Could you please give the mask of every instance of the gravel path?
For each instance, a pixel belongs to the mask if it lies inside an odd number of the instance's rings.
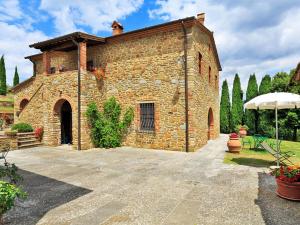
[[[24,202],[18,202],[18,206],[4,218],[8,224],[45,224],[49,225],[68,224],[107,224],[177,224],[181,225],[210,224],[246,225],[273,224],[283,225],[292,224],[300,224],[300,203],[283,200],[275,195],[275,183],[273,178],[266,174],[259,168],[222,164],[226,148],[226,136],[222,136],[216,140],[211,141],[197,153],[188,153],[139,149],[128,147],[107,150],[97,149],[80,152],[47,147],[41,147],[16,151],[9,153],[9,161],[16,163],[24,177],[24,188],[29,192],[29,198]]]

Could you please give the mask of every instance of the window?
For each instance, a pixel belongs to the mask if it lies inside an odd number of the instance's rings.
[[[54,74],[56,72],[56,68],[55,67],[51,67],[50,70],[50,74]]]
[[[140,106],[140,130],[145,131],[154,131],[155,126],[154,119],[154,103],[141,103]]]
[[[87,70],[89,71],[93,71],[94,69],[94,67],[93,60],[91,60],[87,62]]]
[[[199,69],[198,67],[199,71],[200,76],[201,75],[202,65],[201,66],[202,62],[202,56],[200,52],[198,55],[198,65]]]
[[[211,81],[211,67],[209,65],[209,84]]]
[[[215,87],[218,88],[218,75],[215,75]]]

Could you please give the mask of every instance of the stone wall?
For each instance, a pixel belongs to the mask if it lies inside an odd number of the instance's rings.
[[[83,70],[81,78],[81,123],[82,149],[93,148],[90,137],[90,128],[85,113],[89,102],[96,102],[100,110],[102,110],[104,101],[113,95],[120,102],[124,114],[125,108],[132,106],[135,110],[135,120],[122,144],[139,147],[185,151],[185,116],[183,48],[183,31],[179,30],[170,32],[161,32],[150,36],[123,41],[114,40],[108,40],[106,44],[87,48],[87,61],[93,60],[95,66],[105,68],[105,79],[100,80],[96,79],[93,73]],[[29,103],[21,113],[17,121],[28,122],[35,127],[44,126],[44,145],[60,145],[60,124],[59,105],[62,98],[70,102],[72,109],[72,123],[73,147],[77,147],[77,70],[48,75],[42,74],[43,69],[37,69],[39,73],[33,81],[27,84],[15,94],[15,115],[19,108],[20,101],[25,98],[31,99]],[[189,94],[190,144],[191,150],[196,150],[207,142],[207,114],[211,106],[214,116],[213,138],[218,135],[219,119],[218,87],[213,80],[208,84],[208,77],[206,72],[199,76],[197,71],[197,51],[203,52],[204,62],[203,71],[207,71],[208,66],[211,66],[213,75],[218,75],[217,65],[214,59],[212,50],[208,51],[209,38],[197,29],[188,29],[188,60]],[[153,102],[155,106],[155,132],[144,132],[140,130],[139,117],[140,103]],[[67,68],[76,68],[77,64],[76,50],[68,53],[52,55],[51,66],[58,66],[63,62]]]
[[[208,139],[208,130],[211,129],[210,133],[211,139],[213,139],[219,136],[219,72],[212,48],[212,44],[208,35],[203,32],[197,27],[193,27],[192,35],[189,38],[188,65],[189,87],[189,105],[190,113],[189,111],[190,125],[190,146],[191,150],[196,150],[206,144]],[[209,126],[208,116],[210,107],[212,109],[213,117],[213,126]],[[199,72],[199,52],[202,55],[201,74]],[[211,78],[209,82],[209,66],[211,69]]]
[[[60,119],[59,110],[55,110],[55,107],[59,100],[64,99],[70,103],[72,108],[72,132],[74,148],[77,144],[77,71],[70,71],[68,72],[53,74],[48,76],[39,74],[41,75],[36,76],[35,80],[27,84],[19,91],[15,92],[15,105],[14,109],[16,122],[23,122],[30,123],[35,128],[40,127],[44,127],[44,134],[43,143],[47,145],[56,146],[60,144]],[[17,117],[17,111],[18,113],[20,102],[25,98],[30,100],[24,109],[20,113]]]

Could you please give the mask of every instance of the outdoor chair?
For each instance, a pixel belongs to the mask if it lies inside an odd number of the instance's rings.
[[[242,137],[242,145],[244,150],[245,148],[244,147],[245,145],[249,145],[249,149],[251,149],[252,144],[251,146],[252,143],[251,140],[246,138],[245,136],[243,139]]]
[[[8,144],[9,143],[5,144],[1,146],[0,147],[0,154],[1,152],[0,157],[0,159],[3,159],[4,161],[4,165],[5,165],[7,164],[6,157],[10,149],[10,145]]]
[[[279,151],[278,154],[278,160],[279,160],[281,164],[286,165],[294,165],[293,162],[292,162],[288,159],[295,154],[294,153],[290,151],[286,152],[283,152]],[[275,159],[273,162],[276,162],[277,160],[277,151],[271,147],[268,143],[264,141],[265,142],[260,143],[261,146],[272,155]]]

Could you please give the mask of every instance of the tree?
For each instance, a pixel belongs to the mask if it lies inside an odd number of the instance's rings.
[[[230,125],[231,121],[230,114],[230,101],[229,90],[227,80],[224,80],[222,86],[222,91],[220,107],[220,129],[222,133],[230,133]]]
[[[15,86],[19,84],[19,75],[17,70],[17,66],[16,65],[15,70],[13,81],[13,86]]]
[[[248,129],[249,134],[253,134],[257,133],[257,125],[258,115],[257,110],[245,110],[245,122],[249,129],[249,131]],[[255,74],[249,76],[248,84],[246,94],[246,102],[250,101],[252,99],[258,95],[258,87],[256,78]]]
[[[279,72],[273,77],[272,84],[271,92],[286,92],[288,88],[290,80],[290,75],[285,72]]]
[[[0,95],[6,95],[7,91],[6,80],[6,72],[5,65],[4,56],[2,56],[0,62]]]
[[[241,88],[241,86],[240,79],[238,74],[236,74],[234,80],[232,94],[232,101],[231,118],[231,130],[234,131],[237,126],[242,124],[243,114],[243,92]]]
[[[274,112],[271,110],[259,110],[258,113],[258,123],[257,132],[261,134],[263,134],[267,136],[272,137],[274,136],[274,129],[273,122],[272,122],[274,118]],[[259,95],[266,94],[271,92],[272,84],[270,75],[265,75],[262,79],[259,88]]]

